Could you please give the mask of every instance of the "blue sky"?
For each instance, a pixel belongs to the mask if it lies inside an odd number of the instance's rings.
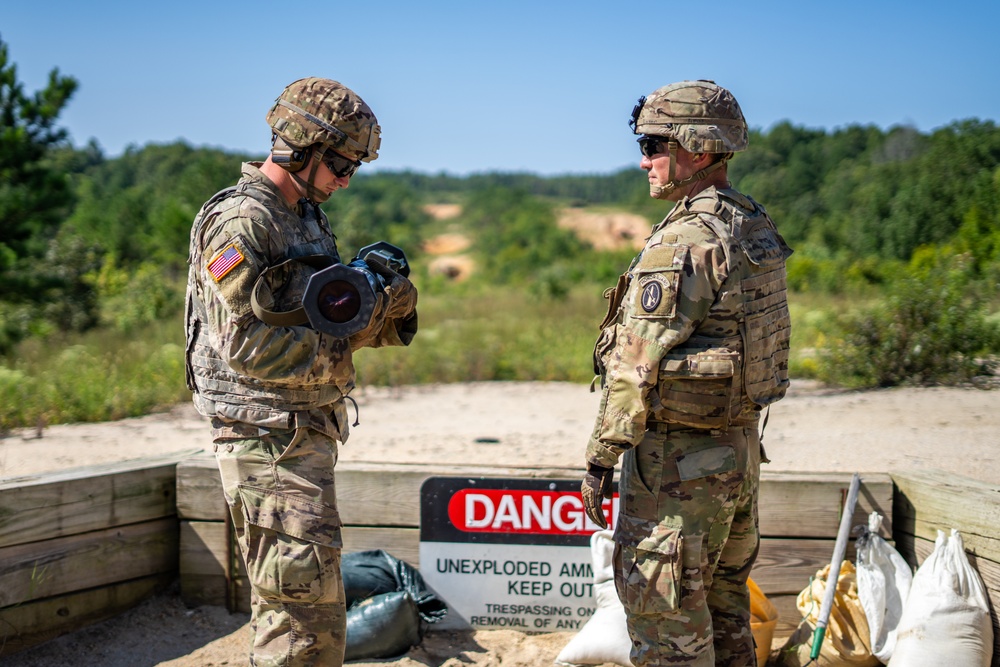
[[[381,158],[369,168],[462,174],[489,171],[531,171],[539,174],[606,173],[638,163],[638,151],[626,121],[637,97],[675,80],[709,78],[733,90],[751,126],[766,129],[782,119],[813,128],[832,129],[852,124],[911,125],[925,132],[967,117],[996,121],[1000,114],[1000,54],[996,46],[1000,1],[955,0],[951,3],[887,0],[823,2],[681,2],[513,1],[271,2],[210,0],[163,3],[62,0],[7,3],[0,14],[0,35],[28,93],[42,88],[52,68],[77,79],[81,86],[60,119],[78,147],[93,137],[110,157],[130,146],[176,141],[263,154],[269,144],[266,110],[288,82],[303,76],[325,76],[352,86],[373,108],[384,130]]]

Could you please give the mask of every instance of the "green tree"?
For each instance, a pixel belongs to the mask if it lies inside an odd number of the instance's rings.
[[[57,231],[73,205],[72,181],[67,165],[80,163],[68,157],[71,152],[66,130],[57,126],[58,116],[77,88],[76,79],[59,75],[58,68],[51,71],[45,88],[32,94],[27,94],[18,78],[16,65],[10,61],[7,46],[0,40],[0,353],[32,332],[43,332],[53,326],[76,327],[87,326],[94,321],[93,300],[82,278],[95,264],[92,250],[77,243],[59,241]]]
[[[0,298],[9,299],[24,291],[23,272],[14,269],[28,260],[37,260],[46,254],[48,243],[72,204],[72,194],[69,179],[66,173],[53,167],[51,157],[54,149],[64,145],[67,135],[66,130],[55,126],[58,116],[78,86],[74,78],[60,76],[58,69],[51,70],[46,88],[29,95],[18,80],[16,65],[9,60],[7,45],[0,41],[0,275]]]
[[[494,187],[475,194],[470,200],[466,212],[466,222],[477,234],[476,244],[486,274],[497,282],[508,283],[529,281],[544,294],[558,296],[565,294],[571,284],[587,274],[589,248],[571,232],[558,226],[552,205],[522,190]]]
[[[332,229],[338,240],[338,247],[344,261],[349,261],[361,247],[379,241],[387,241],[403,249],[411,261],[419,251],[425,227],[430,223],[430,216],[422,209],[422,201],[415,188],[408,183],[391,175],[358,175],[352,179],[349,188],[336,193],[322,206],[330,220]]]
[[[120,267],[131,270],[145,262],[154,261],[172,274],[181,274],[186,264],[191,224],[202,204],[217,191],[238,181],[241,156],[212,149],[193,148],[182,141],[164,145],[149,145],[140,149],[129,147],[121,157],[91,166],[79,178],[77,188],[78,203],[65,225],[64,233],[80,236],[113,256]]]

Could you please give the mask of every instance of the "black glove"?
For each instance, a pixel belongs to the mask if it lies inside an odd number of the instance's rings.
[[[603,529],[608,526],[602,507],[603,499],[612,497],[612,489],[613,469],[597,465],[592,463],[588,463],[587,472],[581,485],[582,498],[587,514],[594,523]]]

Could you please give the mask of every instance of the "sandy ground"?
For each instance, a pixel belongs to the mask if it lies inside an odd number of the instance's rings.
[[[773,407],[763,440],[771,462],[764,470],[801,471],[883,472],[914,469],[941,470],[1000,485],[1000,392],[957,388],[896,389],[865,392],[836,392],[802,381],[794,383],[787,398]],[[393,389],[361,389],[356,392],[360,422],[341,452],[341,461],[392,461],[582,467],[582,452],[593,423],[599,397],[585,386],[563,383],[476,383]],[[184,608],[176,591],[169,591],[119,617],[0,660],[1,665],[13,667],[72,664],[117,667],[246,665],[247,615],[229,614],[219,607]],[[0,440],[0,477],[20,477],[64,468],[209,447],[206,425],[188,404],[165,413],[111,423],[52,426],[41,431],[19,429]],[[465,634],[431,632],[420,646],[398,660],[353,664],[364,667],[389,664],[395,667],[502,667],[551,664],[572,633],[526,634],[510,631],[485,631]]]

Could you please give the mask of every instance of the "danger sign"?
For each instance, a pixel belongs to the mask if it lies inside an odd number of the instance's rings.
[[[599,527],[586,516],[577,480],[540,480],[436,477],[426,480],[421,489],[421,516],[420,571],[425,580],[450,607],[450,622],[482,629],[509,628],[538,631],[577,630],[594,612],[593,577],[589,538]],[[618,495],[604,502],[605,515],[611,522],[617,514]]]
[[[452,525],[463,531],[508,534],[547,535],[580,535],[587,536],[599,528],[587,519],[580,494],[545,490],[463,489],[453,494],[448,503],[448,515]]]

